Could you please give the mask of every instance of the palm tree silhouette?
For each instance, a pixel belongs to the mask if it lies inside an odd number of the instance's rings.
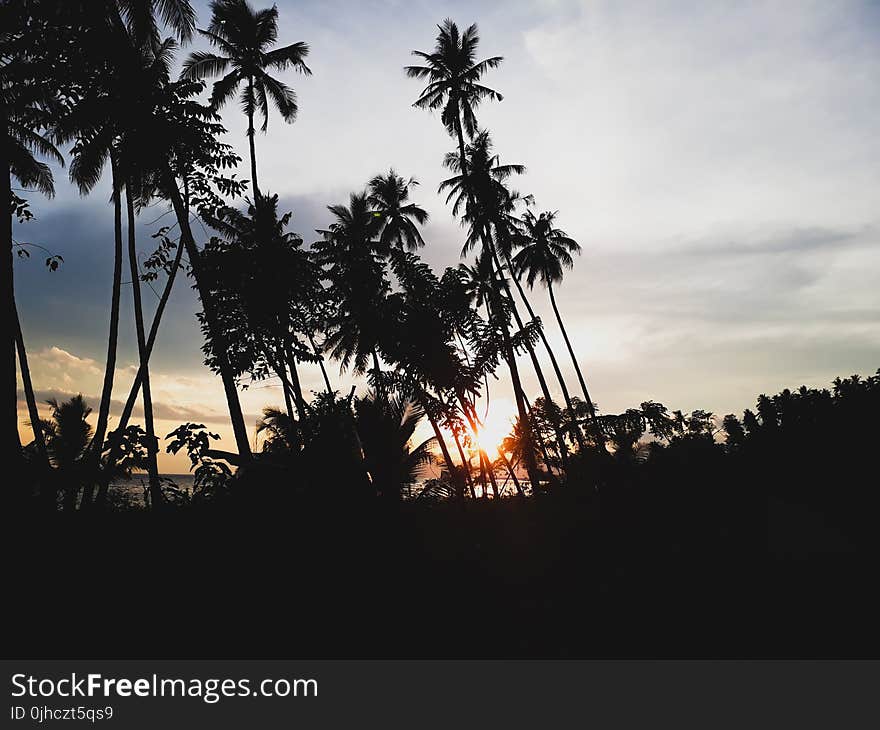
[[[64,161],[59,152],[44,132],[51,124],[56,104],[56,92],[46,80],[49,69],[45,61],[44,39],[33,35],[33,22],[28,33],[28,13],[22,8],[4,5],[0,33],[0,214],[2,257],[0,264],[0,288],[4,320],[10,323],[17,321],[14,292],[13,241],[13,177],[25,189],[35,189],[49,197],[54,196],[54,181],[51,171],[44,158],[63,165]],[[2,433],[2,446],[10,464],[18,464],[21,458],[21,445],[18,430],[16,368],[16,328],[7,326],[0,372]],[[35,439],[41,444],[40,425],[35,422]],[[28,401],[31,406],[32,393],[28,393]]]
[[[418,108],[435,110],[442,107],[441,120],[449,133],[457,138],[463,172],[466,164],[464,132],[472,139],[477,131],[475,110],[484,99],[501,101],[503,95],[479,83],[487,71],[500,65],[504,57],[495,56],[476,62],[476,55],[479,39],[476,23],[472,24],[462,34],[452,19],[446,19],[440,26],[434,49],[431,53],[415,50],[411,52],[425,61],[425,66],[406,66],[405,71],[409,77],[428,81],[427,85],[413,105]]]
[[[119,144],[120,172],[124,179],[126,198],[128,255],[131,279],[136,338],[139,358],[139,368],[138,372],[144,411],[144,421],[147,445],[146,465],[149,480],[150,502],[154,509],[160,508],[164,500],[158,473],[157,454],[159,449],[155,431],[149,365],[149,353],[144,320],[136,242],[136,210],[148,201],[151,194],[150,176],[153,160],[142,157],[142,150],[150,148],[143,145],[142,130],[135,124],[126,129]],[[131,49],[141,58],[137,82],[137,86],[149,104],[152,90],[164,88],[170,81],[170,69],[176,44],[171,38],[152,44]],[[88,504],[91,488],[84,493],[84,504]],[[142,110],[146,117],[150,110]],[[129,78],[129,83],[136,81]]]
[[[46,438],[47,449],[52,466],[57,470],[57,476],[64,492],[64,508],[69,511],[75,509],[78,492],[93,461],[89,457],[88,450],[92,435],[92,427],[87,420],[92,411],[80,394],[60,404],[55,398],[46,402],[52,407],[51,419],[41,421]]]
[[[521,334],[527,331],[518,313],[498,256],[498,245],[509,239],[508,216],[512,201],[520,196],[506,187],[505,183],[512,175],[524,173],[525,167],[515,164],[501,164],[498,155],[494,154],[488,132],[482,131],[466,148],[464,166],[458,155],[452,153],[446,154],[445,165],[457,174],[441,182],[440,191],[447,191],[447,203],[452,202],[454,215],[462,214],[462,223],[468,226],[468,232],[462,252],[462,256],[479,245],[486,266],[493,270],[491,278],[497,291],[489,300],[492,319],[504,340],[505,357],[510,371],[516,401],[526,439],[529,435],[530,427],[527,413],[528,401],[522,388],[508,319],[513,315]],[[545,398],[550,398],[549,390],[528,336],[521,345],[528,351]],[[538,489],[536,466],[532,457],[524,459],[534,490]],[[560,431],[559,436],[560,449],[564,447]]]
[[[325,345],[333,358],[339,360],[343,371],[352,363],[356,374],[366,373],[368,362],[372,358],[375,377],[380,375],[378,352],[381,334],[387,325],[382,317],[390,287],[385,274],[380,242],[377,238],[382,220],[373,213],[366,192],[350,194],[349,206],[335,205],[327,207],[336,219],[329,229],[317,231],[324,237],[313,246],[319,264],[325,267],[336,306],[330,317]]]
[[[431,447],[437,437],[431,437],[414,446],[411,441],[417,427],[425,415],[423,408],[418,405],[407,391],[387,397],[374,392],[354,401],[357,427],[363,449],[367,467],[379,496],[387,499],[398,500],[411,492],[411,487],[425,472],[425,468],[433,462]]]
[[[397,175],[393,168],[385,175],[376,175],[368,183],[369,196],[368,201],[379,218],[380,226],[379,240],[387,252],[393,246],[412,251],[426,245],[418,229],[418,225],[424,225],[428,220],[428,213],[418,205],[409,201],[409,188],[419,184],[413,177],[407,180]]]
[[[586,383],[563,322],[554,294],[553,285],[562,282],[565,269],[573,269],[573,254],[579,254],[581,249],[578,243],[572,239],[562,230],[554,227],[557,212],[543,212],[536,218],[531,211],[527,211],[522,219],[525,236],[524,246],[513,259],[514,266],[520,274],[524,274],[529,287],[533,288],[536,280],[540,279],[541,283],[547,288],[553,310],[561,331],[578,378],[591,419],[595,424],[596,420],[595,406],[589,395]],[[601,429],[596,428],[597,436],[601,445],[603,440]]]
[[[111,171],[111,198],[113,206],[114,226],[113,269],[107,352],[101,396],[93,441],[97,452],[102,446],[107,427],[115,373],[118,338],[123,255],[121,190],[123,182],[119,173],[116,147],[122,126],[120,115],[130,108],[130,98],[124,98],[124,91],[134,91],[122,79],[133,52],[128,42],[122,42],[121,37],[128,34],[119,18],[114,33],[109,30],[104,37],[106,60],[96,65],[104,71],[101,82],[90,85],[71,110],[56,121],[52,134],[60,144],[74,141],[69,177],[82,195],[86,195],[97,185],[109,158]]]
[[[220,282],[225,292],[224,320],[227,324],[227,341],[241,343],[242,359],[237,369],[259,379],[265,377],[267,370],[275,373],[282,382],[286,404],[295,406],[300,419],[304,419],[306,407],[297,366],[300,361],[314,362],[317,358],[310,345],[315,321],[311,308],[322,292],[319,268],[304,248],[301,236],[286,230],[293,213],[278,216],[278,195],[260,196],[250,205],[246,214],[231,207],[224,208],[215,215],[203,216],[208,224],[221,234],[221,239],[212,239],[209,261],[215,281]]]
[[[114,210],[114,265],[107,355],[101,398],[93,440],[96,453],[101,451],[108,423],[114,379],[118,338],[123,253],[121,192],[126,185],[126,171],[120,170],[120,158],[126,136],[143,125],[145,107],[155,84],[149,83],[148,74],[166,74],[174,42],[159,43],[155,11],[159,11],[165,21],[184,39],[191,36],[196,16],[188,2],[168,0],[119,0],[108,4],[91,20],[100,48],[90,70],[93,76],[74,106],[56,121],[52,134],[60,142],[76,141],[69,176],[83,194],[87,194],[96,186],[109,159],[111,171],[111,194]]]
[[[247,117],[253,190],[255,196],[259,194],[254,139],[254,116],[258,111],[263,117],[262,132],[268,128],[269,99],[287,123],[295,121],[298,111],[297,99],[294,91],[268,73],[267,69],[283,70],[291,67],[307,76],[312,73],[304,61],[309,52],[308,44],[300,42],[269,50],[277,42],[278,28],[278,11],[276,5],[256,12],[246,0],[212,0],[210,7],[213,16],[207,30],[198,29],[223,55],[200,51],[193,52],[183,64],[183,77],[195,79],[224,75],[214,85],[211,100],[213,108],[220,108],[234,95],[240,85],[244,84],[240,97],[241,106]]]

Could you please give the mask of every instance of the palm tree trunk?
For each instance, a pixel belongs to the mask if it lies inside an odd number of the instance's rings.
[[[15,319],[15,339],[24,393],[28,409],[30,422],[42,471],[42,475],[38,479],[39,494],[41,503],[53,512],[56,507],[56,494],[55,481],[47,451],[45,437],[40,419],[30,373],[23,335],[17,309],[13,299],[13,304]]]
[[[591,419],[595,427],[596,437],[599,443],[601,450],[605,451],[605,440],[600,428],[599,429],[595,409],[593,403],[589,395],[587,387],[572,346],[563,323],[555,298],[551,281],[547,283],[548,291],[553,310],[561,331],[578,378]]]
[[[503,316],[500,316],[500,323],[506,358],[511,375],[512,384],[514,391],[517,408],[525,442],[523,446],[524,460],[533,493],[537,494],[540,490],[540,478],[538,473],[534,450],[535,446],[535,440],[525,402],[525,397],[507,324]]]
[[[297,363],[296,359],[290,346],[286,343],[285,348],[285,352],[287,360],[287,366],[290,373],[290,380],[293,388],[295,400],[295,404],[301,420],[305,423],[307,415],[307,408],[303,393],[300,379],[298,374]]]
[[[463,180],[466,176],[466,162],[467,164],[464,137],[460,117],[460,113],[457,113],[455,119],[455,127],[459,149],[460,161],[460,170]]]
[[[385,395],[385,390],[381,380],[381,370],[376,349],[375,347],[371,350],[377,384],[376,388],[377,394]]]
[[[148,363],[157,337],[159,326],[176,278],[177,272],[180,268],[184,250],[184,246],[181,240],[178,245],[172,268],[170,272],[155,312],[146,344],[146,362]],[[143,368],[139,365],[138,371],[130,389],[129,394],[119,420],[116,430],[121,432],[126,428],[134,408],[141,387],[143,376]],[[102,477],[94,504],[99,507],[105,505],[111,475],[109,469]],[[111,465],[119,458],[118,450],[113,450],[108,459]]]
[[[320,358],[318,362],[325,384],[328,394],[332,393],[333,391],[325,366],[323,357],[315,343],[311,334],[309,334],[308,338],[313,350]]]
[[[538,474],[534,451],[535,441],[527,409],[525,396],[521,381],[508,326],[507,318],[503,312],[496,312],[496,318],[501,330],[504,348],[504,355],[509,367],[519,417],[525,440],[523,451],[525,464],[533,492],[537,494],[540,489],[540,479]],[[491,241],[484,237],[484,244],[490,252],[497,266],[498,259]],[[503,276],[500,271],[494,271],[495,275],[500,277],[503,283]],[[498,296],[502,287],[498,287]]]
[[[204,310],[206,323],[211,336],[214,349],[223,384],[235,439],[240,459],[244,463],[251,462],[252,454],[233,372],[226,356],[225,338],[222,329],[219,325],[210,292],[204,279],[199,251],[196,246],[189,221],[187,210],[170,168],[165,174],[165,187],[174,208],[181,231],[181,243],[185,246],[193,274]]]
[[[464,499],[464,484],[459,471],[455,466],[453,462],[445,440],[440,430],[435,418],[426,412],[427,417],[432,427],[437,442],[440,447],[447,469],[454,484],[457,498]]]
[[[286,412],[292,424],[296,421],[294,414],[293,405],[285,375],[284,376],[280,369],[276,369],[276,374],[282,382],[282,390],[284,398]]]
[[[23,388],[28,409],[30,422],[34,437],[36,448],[41,460],[48,469],[49,463],[45,439],[41,423],[30,373],[23,335],[16,305],[13,300],[13,307],[15,322],[15,340],[18,356],[19,367],[22,379]]]
[[[499,455],[503,461],[514,484],[519,496],[525,496],[521,484],[516,475],[513,467],[504,452],[499,446],[498,451]]]
[[[463,391],[459,390],[457,394],[461,409],[475,437],[477,436],[479,425],[477,415],[472,405],[468,400]],[[480,479],[483,498],[487,498],[488,493],[487,474],[486,465],[484,461],[482,450],[477,443],[478,458],[480,469]],[[497,491],[497,485],[492,478],[493,488]],[[464,454],[462,449],[462,458],[464,458]]]
[[[35,443],[40,458],[43,473],[39,480],[39,497],[42,507],[53,513],[57,508],[57,482],[56,475],[51,466],[46,445],[45,436],[40,419],[29,367],[23,335],[17,309],[13,300],[13,306],[15,310],[15,336],[19,367]]]
[[[257,181],[257,171],[255,149],[255,140],[254,142],[255,132],[253,114],[253,109],[248,109],[248,127],[247,134],[249,141],[253,192],[254,196],[254,204],[260,194]],[[248,84],[249,96],[253,100],[253,79],[249,77]]]
[[[158,443],[155,433],[148,360],[140,284],[140,278],[137,260],[134,204],[132,198],[130,182],[126,187],[126,198],[128,233],[128,251],[129,263],[132,280],[133,303],[139,358],[139,370],[142,382],[141,386],[144,411],[144,418],[147,443],[147,466],[151,506],[153,510],[161,509],[164,500],[159,479],[157,460]]]
[[[576,417],[570,394],[566,384],[556,357],[550,345],[543,327],[539,331],[540,337],[547,352],[562,392],[573,428],[575,437],[581,450],[586,448],[581,431],[576,422]],[[531,319],[537,319],[518,276],[515,273],[510,257],[505,253],[505,258],[507,265],[517,289]]]
[[[489,478],[491,485],[494,499],[498,499],[500,497],[500,493],[495,475],[493,466],[486,453],[482,447],[478,447],[479,457]]]
[[[511,305],[511,311],[520,330],[524,329],[524,324],[520,315],[496,252],[493,246],[493,257],[499,278],[503,284]],[[528,341],[526,346],[544,398],[548,406],[553,402],[547,383],[533,347]],[[560,425],[554,422],[553,426],[558,448],[564,466],[567,466],[567,458],[568,454]]]
[[[115,155],[111,153],[111,169],[112,197],[114,209],[114,262],[109,333],[106,364],[101,397],[96,426],[91,445],[94,460],[99,459],[107,430],[116,363],[121,287],[123,249],[122,236],[122,218],[120,188],[120,182],[116,165]]]
[[[461,462],[461,467],[466,477],[470,493],[472,499],[476,499],[476,495],[474,485],[473,478],[471,474],[470,464],[466,457],[458,434],[453,431],[453,436]],[[484,494],[485,496],[485,481],[483,484]]]
[[[12,231],[11,174],[8,152],[6,111],[4,107],[0,112],[0,122],[3,126],[0,138],[0,218],[2,218],[2,231],[3,261],[0,267],[0,295],[4,299],[2,307],[7,313],[5,320],[11,323],[15,306],[13,282],[14,270],[13,237]],[[22,463],[21,443],[18,428],[16,360],[16,347],[14,331],[8,330],[8,335],[4,336],[2,364],[3,399],[2,403],[3,419],[3,449],[9,453],[6,462],[14,469]]]

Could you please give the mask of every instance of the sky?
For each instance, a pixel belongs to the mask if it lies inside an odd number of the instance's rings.
[[[285,0],[278,2],[280,43],[309,42],[312,76],[280,74],[299,94],[299,118],[289,126],[275,113],[256,142],[261,189],[279,194],[281,210],[293,210],[292,228],[311,243],[330,220],[325,206],[342,201],[388,167],[420,181],[413,198],[430,212],[422,255],[437,270],[458,264],[463,232],[436,189],[443,178],[442,155],[455,147],[436,115],[412,107],[421,85],[403,74],[413,49],[430,50],[442,19],[480,26],[480,57],[503,55],[504,63],[484,80],[505,97],[478,109],[480,125],[490,130],[502,161],[525,164],[527,171],[513,186],[536,197],[537,210],[558,210],[558,223],[584,250],[556,294],[592,395],[602,412],[616,413],[650,398],[685,412],[699,407],[723,415],[753,406],[757,395],[800,385],[825,386],[837,375],[872,374],[880,365],[880,139],[876,118],[880,100],[880,4],[869,2],[643,2],[564,0],[485,2]],[[16,262],[16,295],[38,399],[83,393],[96,410],[106,352],[112,268],[112,211],[107,180],[83,199],[56,168],[57,195],[52,201],[29,195],[36,220],[14,227],[16,240],[36,243],[65,258],[60,271],[49,273],[39,253]],[[202,363],[192,282],[181,278],[175,287],[150,364],[159,436],[185,421],[203,422],[231,448],[222,387]],[[136,368],[130,285],[125,285],[114,401],[124,401]],[[538,286],[530,295],[573,391],[577,384],[545,292]],[[252,429],[264,405],[283,403],[279,384],[266,380],[242,391],[242,404]],[[503,432],[514,407],[507,379],[491,382],[490,418],[494,432]],[[139,216],[139,251],[144,259],[156,244],[150,235],[171,218],[160,204]],[[228,140],[247,161],[244,117],[233,103],[222,112]],[[160,455],[160,471],[186,472],[185,456]],[[329,365],[335,386],[345,392],[358,381]],[[320,372],[303,367],[305,389],[321,389]],[[523,358],[524,387],[533,398],[541,393]],[[30,441],[24,402],[20,404],[22,439]],[[208,23],[207,3],[196,3],[201,28]],[[143,293],[150,309],[158,299],[147,287]]]

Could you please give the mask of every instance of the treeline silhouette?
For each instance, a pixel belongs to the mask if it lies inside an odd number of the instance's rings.
[[[376,175],[343,203],[328,206],[328,222],[311,243],[290,229],[292,217],[257,176],[256,122],[265,132],[272,107],[290,124],[298,112],[296,93],[272,74],[288,68],[309,76],[307,43],[278,44],[278,8],[256,10],[243,0],[215,0],[203,29],[189,3],[176,0],[24,0],[1,7],[0,51],[4,257],[0,286],[11,327],[0,377],[10,512],[18,518],[11,585],[41,585],[20,600],[20,624],[38,628],[47,650],[117,652],[112,639],[123,631],[141,656],[172,653],[182,644],[203,654],[232,652],[400,655],[859,654],[878,648],[864,634],[874,604],[868,591],[877,500],[873,461],[880,374],[758,398],[756,410],[720,419],[705,410],[683,414],[651,400],[618,415],[598,411],[555,295],[581,247],[559,225],[557,211],[538,211],[533,198],[514,189],[524,166],[503,162],[476,116],[482,103],[503,99],[483,82],[502,57],[479,59],[477,29],[443,21],[431,51],[417,51],[405,75],[424,83],[414,105],[438,113],[455,146],[441,162],[449,172],[439,189],[462,225],[462,264],[435,273],[419,256],[428,214],[416,201],[417,182],[391,169]],[[71,181],[87,195],[110,169],[113,277],[104,377],[94,425],[84,397],[50,403],[51,418],[41,419],[15,301],[12,262],[35,249],[12,238],[12,221],[33,218],[28,193],[55,190],[49,162],[67,164]],[[222,381],[236,450],[222,451],[205,425],[186,422],[162,439],[154,424],[150,366],[171,292],[182,271],[198,293],[206,364]],[[118,418],[111,419],[125,262],[131,285],[139,368]],[[499,447],[480,442],[482,408],[494,377],[509,377],[517,411],[513,430]],[[253,453],[239,397],[240,385],[270,379],[280,382],[284,403],[267,406],[260,421],[261,451]],[[225,141],[219,112],[236,98],[247,119],[250,178],[237,177],[239,158]],[[155,250],[138,263],[137,216],[155,203],[167,206],[174,222],[154,232]],[[184,490],[159,473],[157,454],[163,449],[190,457],[195,486]],[[134,473],[146,473],[145,510],[122,514],[113,485]],[[546,292],[566,350],[555,352],[532,305],[536,284]],[[369,391],[342,393],[333,385],[332,363],[367,378]],[[189,53],[179,79],[172,77],[175,53],[198,32],[214,49]],[[92,593],[59,620],[53,593],[79,591],[86,584]],[[333,627],[332,643],[280,628],[305,621]],[[33,440],[21,444],[16,377],[21,377]],[[158,305],[149,321],[141,297],[141,283],[161,284]],[[320,370],[323,390],[309,395],[302,385],[306,367]],[[835,627],[802,638],[819,617]],[[526,393],[525,371],[532,370],[541,392]],[[54,272],[64,261],[47,251],[46,266]],[[421,421],[434,436],[414,442]],[[144,423],[131,423],[139,399]],[[198,100],[214,78],[207,103]]]

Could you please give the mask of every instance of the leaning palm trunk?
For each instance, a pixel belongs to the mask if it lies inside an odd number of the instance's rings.
[[[525,396],[523,391],[506,321],[502,315],[501,323],[506,353],[506,358],[510,371],[519,416],[524,426],[524,432],[527,442],[524,449],[526,467],[533,491],[537,493],[539,486],[539,481],[532,443],[532,434],[523,403]],[[456,113],[454,123],[459,148],[460,164],[460,171],[463,181],[467,176],[467,159],[460,113]],[[484,241],[484,245],[488,245],[492,251],[493,257],[498,260],[490,241]]]
[[[552,402],[552,397],[532,344],[527,341],[526,346],[543,395],[549,407]],[[518,327],[523,331],[524,325],[519,313],[496,252],[493,248],[493,257],[495,265],[498,271],[498,275],[503,284],[511,305],[511,310]],[[560,424],[555,421],[552,423],[559,453],[564,467],[567,466],[567,458],[568,454]],[[531,318],[534,319],[534,313]]]
[[[19,367],[22,379],[22,383],[29,414],[30,424],[32,429],[37,452],[43,465],[48,468],[49,462],[44,435],[40,419],[30,372],[20,321],[14,300],[13,307],[15,322],[15,340],[18,356]]]
[[[458,390],[457,395],[461,409],[471,429],[472,433],[476,436],[478,432],[478,418],[472,404],[467,398],[463,391]],[[487,472],[482,450],[478,448],[478,456],[480,480],[483,499],[488,497]],[[466,459],[457,439],[461,453],[462,460]],[[493,486],[497,495],[497,485],[493,481]],[[470,465],[470,460],[467,460],[468,466]]]
[[[503,312],[498,312],[497,317],[501,330],[503,341],[505,358],[509,367],[519,417],[523,430],[523,437],[525,442],[523,445],[524,461],[533,492],[537,494],[540,489],[540,483],[534,451],[535,441],[527,408],[527,403],[521,381],[507,321]],[[492,242],[484,238],[484,244],[490,252],[495,262],[498,260]],[[501,280],[504,286],[503,277],[500,271],[493,271]]]
[[[157,336],[162,317],[168,301],[179,269],[181,264],[184,247],[181,241],[178,245],[173,264],[155,312],[146,344],[146,352],[145,365],[148,364]],[[117,431],[123,431],[127,426],[137,400],[143,380],[144,367],[140,365],[117,425]],[[105,505],[111,476],[112,468],[103,474],[99,485],[95,503],[99,507]],[[112,466],[119,457],[119,450],[112,450],[107,461]]]
[[[577,423],[573,403],[556,357],[550,345],[543,327],[538,332],[549,357],[566,404],[575,438],[581,451],[586,448],[581,431]],[[515,271],[509,256],[505,254],[506,263],[522,300],[531,319],[535,319],[535,313],[532,307]]]
[[[431,425],[445,461],[450,476],[453,480],[457,498],[464,499],[464,485],[465,481],[473,498],[474,490],[471,477],[464,461],[464,456],[457,436],[453,433],[462,461],[460,470],[455,466],[445,440],[434,415],[430,411],[427,401],[426,393],[418,386],[415,391],[415,395],[422,409],[425,413]]]
[[[498,448],[498,453],[504,463],[509,475],[513,482],[517,491],[518,496],[524,496],[524,492],[520,483],[515,473],[515,469],[511,464],[501,447]]]
[[[307,415],[307,407],[302,388],[301,381],[299,377],[296,358],[290,345],[286,343],[285,350],[287,361],[287,365],[290,375],[290,382],[293,390],[297,411],[301,419],[305,422]]]
[[[6,322],[12,321],[15,305],[14,300],[13,277],[14,264],[13,251],[10,162],[7,156],[9,147],[7,143],[6,116],[5,108],[0,108],[0,123],[4,124],[0,138],[0,218],[2,218],[2,234],[3,260],[0,266],[0,295],[4,299],[2,307],[6,314]],[[10,331],[4,338],[3,347],[2,366],[3,398],[2,402],[3,434],[3,447],[8,453],[7,463],[15,468],[22,460],[21,445],[18,429],[17,400],[17,387],[14,334]]]
[[[563,323],[555,298],[551,281],[547,283],[548,291],[553,310],[560,328],[574,367],[581,387],[591,420],[594,426],[597,440],[601,449],[605,452],[605,439],[598,422],[595,410],[594,405],[589,395],[587,387],[572,346]]]
[[[453,432],[453,436],[461,462],[461,467],[465,475],[470,494],[472,499],[476,499],[476,494],[472,475],[471,474],[470,462],[466,458],[460,438],[457,433]],[[483,486],[485,495],[485,483]]]
[[[428,419],[431,425],[438,443],[440,447],[447,469],[454,484],[457,499],[463,499],[464,495],[463,483],[459,471],[455,466],[452,460],[448,447],[436,421],[431,415],[428,415]]]
[[[111,169],[112,198],[114,209],[114,264],[111,300],[110,327],[104,377],[96,427],[85,460],[87,465],[99,465],[108,425],[116,365],[121,289],[123,246],[122,241],[122,219],[120,183],[115,153],[110,153]],[[87,509],[91,506],[93,483],[84,484],[82,507]],[[76,493],[65,498],[65,509],[70,509],[76,502]],[[68,493],[79,487],[75,486],[68,489]],[[87,468],[84,472],[92,471]]]
[[[99,460],[107,430],[116,363],[120,303],[121,293],[122,261],[123,254],[120,185],[115,154],[111,154],[111,169],[112,197],[114,209],[114,262],[107,355],[102,391],[96,426],[90,447],[91,457],[95,462]]]
[[[165,174],[164,180],[166,191],[170,198],[181,230],[181,243],[185,246],[204,311],[206,324],[212,340],[212,348],[216,358],[224,389],[237,448],[241,462],[246,463],[251,461],[252,455],[234,375],[227,357],[227,350],[223,331],[219,324],[207,284],[204,278],[199,250],[196,246],[189,221],[188,212],[170,168]]]
[[[247,134],[249,142],[249,146],[252,176],[252,183],[255,204],[260,194],[257,181],[257,173],[255,149],[255,143],[254,139],[255,135],[253,107],[248,109],[248,127]],[[253,100],[253,79],[250,77],[248,88],[249,99]]]
[[[146,341],[136,246],[135,215],[130,182],[126,187],[126,196],[128,231],[128,254],[132,281],[133,303],[139,358],[139,368],[144,411],[144,418],[147,441],[147,466],[151,507],[154,510],[160,509],[164,501],[158,474],[157,456],[158,444],[155,433],[147,348]]]
[[[323,356],[315,342],[311,334],[309,334],[308,337],[309,341],[316,356],[320,356],[318,361],[328,395],[333,392],[333,391],[326,369]]]
[[[535,494],[540,490],[540,482],[534,450],[535,446],[535,441],[526,405],[526,401],[519,373],[507,323],[502,315],[500,323],[506,358],[510,372],[520,421],[522,425],[524,442],[523,446],[524,458],[526,469],[532,489]]]

